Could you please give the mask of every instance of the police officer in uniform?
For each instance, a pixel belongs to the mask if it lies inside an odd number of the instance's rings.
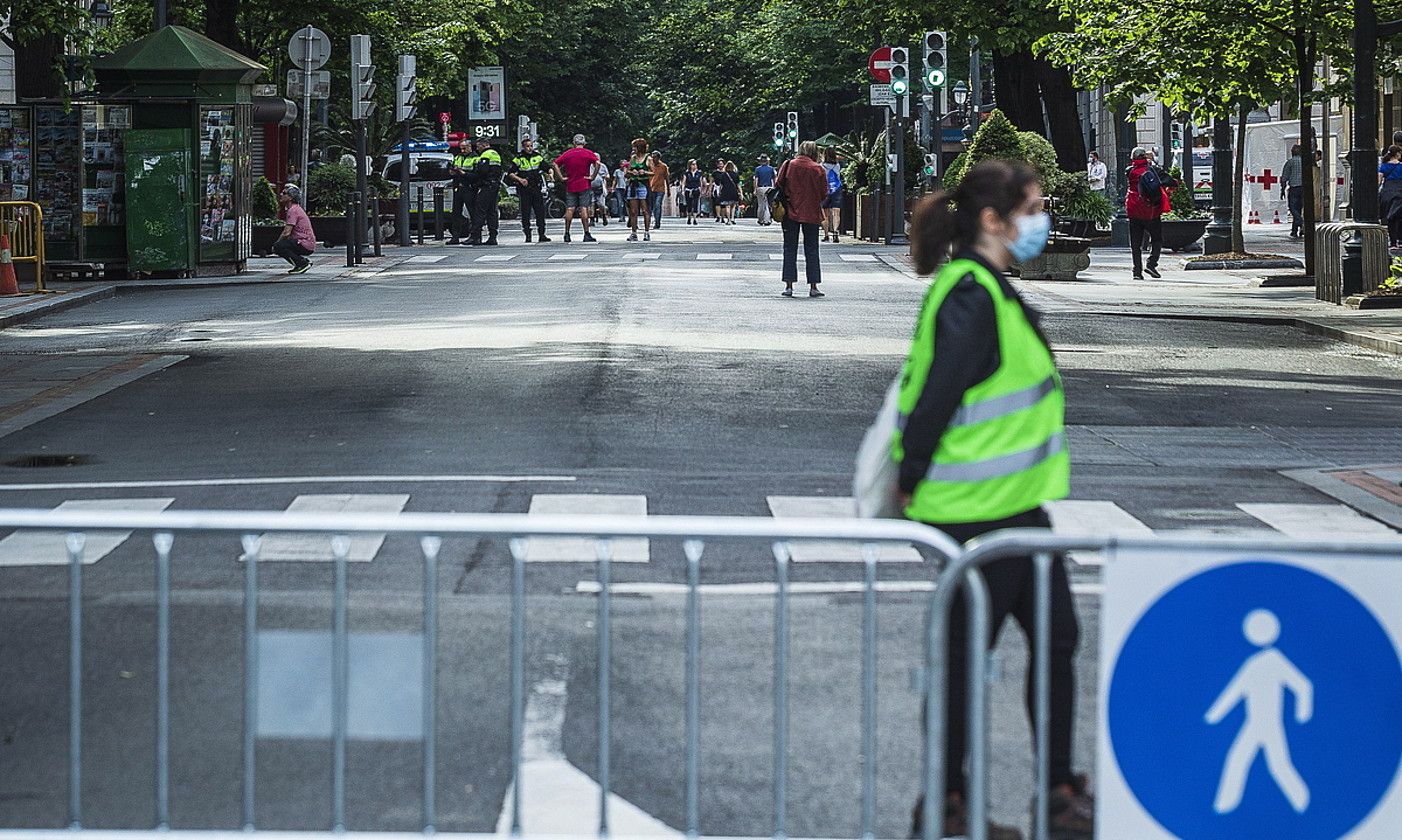
[[[469,225],[475,236],[476,226],[471,224],[470,218],[464,218],[465,214],[470,217],[475,212],[476,188],[474,170],[476,162],[476,154],[472,152],[467,140],[463,140],[453,157],[451,167],[453,186],[453,199],[449,225],[450,237],[448,244],[455,245],[460,244],[460,230]]]
[[[1068,496],[1070,468],[1064,426],[1064,392],[1053,354],[1039,326],[1039,315],[1021,298],[1004,275],[1013,264],[1035,258],[1045,248],[1050,230],[1036,173],[1023,164],[990,159],[973,166],[954,192],[939,191],[918,206],[911,224],[912,256],[920,274],[935,274],[921,309],[900,384],[898,424],[891,453],[899,465],[899,491],[905,517],[939,528],[960,543],[1005,528],[1050,528],[1044,503]],[[1086,778],[1071,771],[1075,689],[1074,653],[1078,643],[1078,625],[1063,556],[1051,557],[1050,590],[1049,828],[1052,837],[1092,840],[1094,812]],[[963,770],[967,739],[968,624],[962,595],[954,596],[949,627],[944,803],[934,812],[936,836],[960,836],[969,829]],[[979,570],[987,586],[991,639],[1010,615],[1019,623],[1031,647],[1036,625],[1035,565],[1030,557],[1012,557],[993,561]],[[1021,837],[1014,828],[988,826],[989,840]],[[918,834],[923,809],[918,809],[915,829]]]
[[[551,163],[536,151],[534,141],[528,137],[523,140],[520,152],[512,161],[509,177],[516,186],[520,207],[522,224],[526,243],[532,242],[531,221],[534,214],[539,234],[539,241],[543,243],[552,241],[546,236],[546,211],[545,198],[542,188],[545,175],[551,168]]]
[[[499,153],[493,149],[489,138],[478,138],[477,143],[477,155],[474,166],[477,187],[476,210],[472,222],[473,244],[498,245],[498,209],[503,171],[503,162]],[[481,239],[481,229],[485,224],[489,237],[484,244]]]

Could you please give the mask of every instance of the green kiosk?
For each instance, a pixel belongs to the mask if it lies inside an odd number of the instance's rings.
[[[119,214],[111,213],[112,198],[102,207],[97,185],[88,187],[84,176],[82,260],[117,260],[120,250],[128,275],[215,275],[243,271],[250,253],[252,226],[247,204],[251,189],[251,122],[252,84],[267,68],[185,27],[168,26],[94,62],[99,92],[95,102],[82,109],[82,128],[117,146],[104,155],[111,173],[102,180],[108,188],[120,189]],[[119,130],[110,119],[115,108]],[[96,208],[90,219],[87,206]]]

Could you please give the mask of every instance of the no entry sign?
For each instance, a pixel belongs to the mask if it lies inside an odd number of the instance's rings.
[[[874,81],[882,83],[889,83],[891,79],[890,72],[892,47],[884,46],[878,48],[870,54],[868,65],[870,75]]]

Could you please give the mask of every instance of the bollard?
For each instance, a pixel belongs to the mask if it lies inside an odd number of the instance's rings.
[[[435,240],[442,241],[443,237],[444,187],[434,187],[434,200]]]
[[[354,252],[355,244],[352,221],[355,217],[356,205],[355,198],[352,193],[347,199],[346,216],[345,246],[346,250],[346,263],[347,267],[355,266],[355,256]]]
[[[420,185],[417,189],[418,210],[417,217],[415,221],[417,226],[417,244],[421,246],[424,244],[424,231],[426,219],[425,215],[424,196],[424,188]]]
[[[373,194],[368,206],[370,210],[371,233],[373,246],[373,253],[375,257],[382,257],[382,233],[380,221],[379,205],[378,204],[379,198],[377,194]]]

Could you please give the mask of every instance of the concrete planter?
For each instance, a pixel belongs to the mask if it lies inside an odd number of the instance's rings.
[[[1054,236],[1049,242],[1046,250],[1036,258],[1015,265],[1021,279],[1028,280],[1075,281],[1079,272],[1090,267],[1090,239],[1076,237]]]

